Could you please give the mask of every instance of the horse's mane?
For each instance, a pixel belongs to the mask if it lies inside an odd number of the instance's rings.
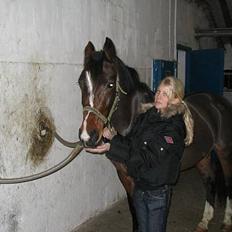
[[[133,81],[137,84],[135,85],[139,85],[141,81],[140,80],[138,72],[133,68],[129,66],[126,66],[130,73],[130,74],[133,78]]]
[[[121,76],[120,83],[122,86],[122,88],[125,88],[128,93],[135,92],[143,93],[145,96],[145,102],[149,102],[153,101],[153,98],[154,94],[145,82],[141,82],[138,72],[132,67],[126,65],[118,58],[120,68],[119,69],[119,73],[121,69],[122,72],[124,73],[121,73],[120,78]]]

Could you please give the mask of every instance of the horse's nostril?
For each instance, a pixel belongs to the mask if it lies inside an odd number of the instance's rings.
[[[89,145],[96,146],[99,139],[99,133],[95,130],[94,130],[90,131],[89,135],[90,133],[90,138],[88,142],[91,144]]]
[[[93,129],[93,130],[87,132],[89,133],[82,132],[84,131],[79,130],[79,137],[80,139],[83,143],[85,147],[94,147],[98,144],[99,140],[99,134],[97,130]]]

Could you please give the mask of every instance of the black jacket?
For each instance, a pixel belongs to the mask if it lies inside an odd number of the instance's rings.
[[[105,155],[110,159],[125,163],[128,169],[128,174],[134,178],[136,186],[144,190],[151,190],[167,184],[170,185],[175,183],[179,173],[180,165],[180,161],[184,150],[185,126],[182,115],[178,113],[169,117],[161,116],[154,107],[153,107],[146,112],[140,115],[135,122],[130,133],[126,136],[116,135],[111,141],[111,148]]]

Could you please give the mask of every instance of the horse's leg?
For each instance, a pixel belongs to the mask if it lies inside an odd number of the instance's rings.
[[[215,198],[216,194],[215,183],[215,178],[213,170],[211,166],[211,160],[210,156],[207,156],[197,163],[196,167],[198,170],[203,179],[203,181],[206,191],[206,199],[204,211],[203,216],[195,231],[196,232],[204,232],[208,231],[208,225],[210,221],[213,218],[214,214]]]
[[[133,179],[129,176],[127,174],[127,170],[124,164],[118,162],[112,161],[114,165],[116,168],[118,176],[121,182],[125,189],[127,194],[127,198],[130,212],[132,216],[132,220],[133,232],[137,232],[138,230],[138,223],[137,221],[135,209],[133,204],[132,195],[134,188],[134,183]]]
[[[135,210],[133,202],[132,196],[134,185],[133,179],[130,177],[125,175],[124,173],[117,169],[117,171],[119,178],[125,189],[127,193],[127,197],[129,208],[132,218],[132,222],[133,230],[131,231],[136,232],[138,231],[138,224]]]
[[[232,160],[230,156],[232,155],[231,152],[232,149],[223,149],[218,145],[216,148],[218,158],[221,164],[222,169],[224,174],[225,183],[226,191],[226,202],[225,213],[223,223],[222,231],[227,232],[231,232],[232,230]],[[225,150],[229,150],[228,152]]]
[[[127,193],[127,198],[130,212],[132,216],[132,224],[133,228],[132,231],[134,232],[138,232],[138,223],[136,215],[136,212],[134,207],[133,200],[131,195]]]
[[[223,222],[222,231],[225,232],[231,232],[232,230],[232,225],[231,221],[232,213],[232,199],[230,195],[230,197],[228,196],[226,200],[226,205],[224,218]]]

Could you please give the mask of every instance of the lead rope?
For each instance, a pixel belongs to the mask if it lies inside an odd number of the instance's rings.
[[[66,158],[62,161],[54,166],[46,170],[39,173],[30,175],[28,176],[12,178],[8,178],[0,177],[0,184],[15,184],[32,181],[35,180],[48,176],[60,170],[70,163],[73,159],[74,159],[79,155],[83,148],[83,146],[81,142],[79,140],[76,144],[76,146]]]

